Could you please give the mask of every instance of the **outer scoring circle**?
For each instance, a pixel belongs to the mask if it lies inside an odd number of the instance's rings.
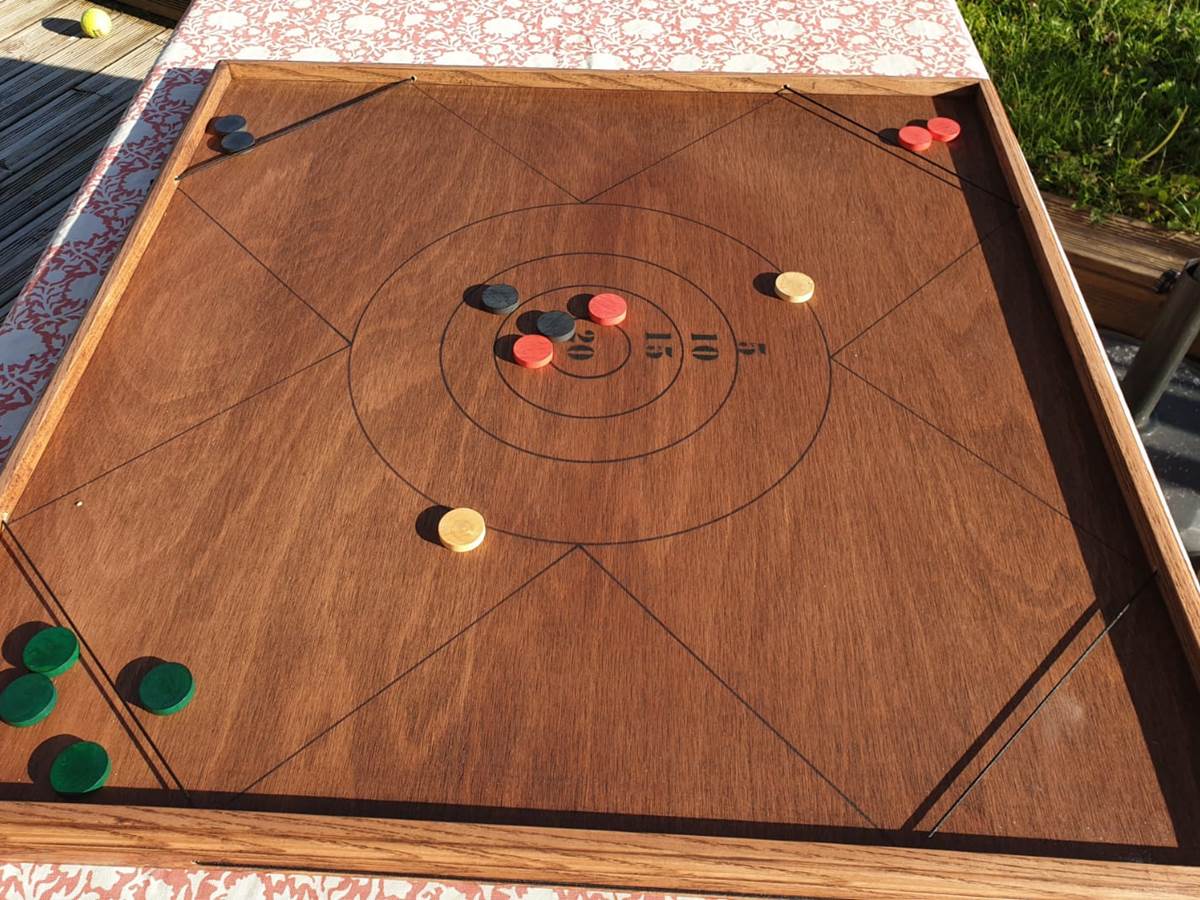
[[[705,224],[667,212],[608,204],[541,206],[492,216],[445,234],[406,259],[377,290],[356,325],[348,366],[351,405],[366,438],[390,471],[433,504],[470,505],[485,512],[493,532],[553,543],[616,544],[658,539],[702,528],[752,505],[784,480],[807,454],[825,421],[832,390],[832,362],[817,312],[766,299],[751,288],[773,264],[743,242]],[[438,330],[431,312],[453,301],[451,318],[465,306],[460,298],[435,289],[450,268],[503,273],[514,266],[481,267],[477,260],[500,262],[500,252],[543,249],[555,251],[533,259],[579,256],[606,256],[652,265],[664,271],[703,274],[707,292],[735,305],[738,334],[727,310],[714,302],[705,322],[686,321],[689,331],[718,332],[716,313],[724,324],[719,367],[731,384],[725,390],[707,374],[686,394],[691,405],[722,393],[718,417],[715,409],[687,441],[653,447],[670,424],[659,416],[616,430],[598,423],[559,429],[551,444],[604,448],[636,434],[649,452],[628,459],[580,464],[514,447],[473,424],[444,381],[441,362],[447,325]],[[477,356],[455,376],[469,391],[470,402],[500,423],[515,415],[528,431],[539,411],[520,412],[499,401],[500,379],[471,381],[468,372],[486,358]],[[638,261],[639,235],[665,227],[662,262]],[[599,286],[608,270],[611,284],[629,284],[628,269],[615,264],[581,274],[580,284]],[[535,505],[514,503],[513,484],[527,485],[538,496]],[[548,267],[549,282],[564,285],[575,272],[561,264]],[[738,356],[757,353],[748,363],[752,387],[734,391],[744,366]],[[453,339],[468,353],[479,321]],[[663,296],[662,275],[647,278],[646,295]],[[746,467],[742,453],[754,453],[760,463]],[[704,372],[703,363],[691,363],[691,371]],[[566,397],[565,381],[553,390]],[[570,246],[585,241],[587,251]]]
[[[671,448],[701,432],[722,409],[732,393],[737,382],[739,364],[738,355],[734,354],[734,369],[724,396],[710,414],[689,431],[647,452],[605,457],[576,458],[543,453],[502,437],[478,421],[465,407],[454,393],[446,373],[444,347],[445,339],[456,317],[466,306],[459,304],[453,310],[443,331],[439,351],[439,362],[443,383],[454,404],[465,417],[488,436],[512,448],[540,458],[558,462],[590,464],[599,463],[616,463],[642,458]],[[516,263],[484,279],[485,283],[490,283],[520,267],[548,259],[575,256],[613,256],[654,267],[682,280],[707,300],[718,312],[735,344],[736,335],[727,315],[718,303],[698,285],[671,269],[654,262],[630,255],[585,251],[563,254],[554,254]],[[553,415],[569,415],[533,403],[513,389],[514,394],[538,409]],[[658,398],[657,396],[649,401],[617,414],[625,415],[645,407]],[[680,367],[663,393],[675,384],[682,369],[682,360]],[[512,387],[497,365],[497,371],[508,388]],[[666,316],[678,334],[678,327],[669,315]],[[572,416],[576,418],[610,418],[609,416],[597,417]]]

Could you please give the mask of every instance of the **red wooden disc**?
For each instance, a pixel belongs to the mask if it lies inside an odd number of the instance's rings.
[[[521,366],[527,368],[540,368],[549,364],[553,358],[553,346],[550,340],[544,336],[531,334],[520,337],[514,344],[512,352],[516,362]]]
[[[594,296],[588,301],[588,310],[589,318],[597,324],[604,326],[615,326],[625,320],[627,313],[627,305],[625,300],[617,294],[611,293],[602,293]]]
[[[904,148],[914,151],[923,151],[928,149],[932,142],[932,134],[924,127],[910,125],[899,129],[899,141]]]
[[[926,128],[934,140],[942,142],[951,142],[961,134],[961,128],[958,122],[950,118],[944,117],[936,117],[928,120]]]

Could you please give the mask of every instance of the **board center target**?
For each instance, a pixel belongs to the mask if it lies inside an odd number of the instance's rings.
[[[566,309],[578,322],[575,336],[567,345],[562,356],[557,358],[552,365],[556,371],[568,377],[591,380],[609,377],[629,362],[633,352],[633,343],[628,333],[620,326],[606,327],[588,319],[587,305],[595,294],[588,292],[574,294],[567,300]]]
[[[684,341],[678,325],[662,305],[628,288],[621,289],[634,310],[636,327],[600,326],[586,319],[586,303],[599,292],[617,290],[613,286],[577,284],[537,291],[500,322],[496,331],[494,363],[498,375],[517,397],[542,410],[569,418],[592,419],[612,418],[634,412],[659,400],[678,379],[684,359]],[[523,369],[510,356],[511,343],[517,335],[534,333],[541,313],[560,309],[577,318],[575,337],[556,346],[551,372]]]
[[[788,474],[812,444],[827,409],[830,382],[828,350],[815,310],[784,303],[755,289],[770,262],[749,247],[709,226],[653,210],[590,204],[543,207],[506,214],[456,230],[409,259],[377,293],[356,328],[350,363],[350,393],[359,422],[374,449],[396,475],[433,503],[479,509],[495,531],[554,541],[599,543],[646,539],[704,525],[755,501]],[[540,313],[569,311],[576,315],[574,335],[553,345],[553,364],[530,370],[506,357],[506,342],[529,337]],[[626,319],[604,327],[577,316],[589,297],[601,292],[621,295],[628,303]],[[470,285],[510,284],[521,298],[517,308],[499,311],[471,301]],[[703,285],[690,275],[696,258],[721,258],[721,268],[706,266]],[[746,453],[762,456],[767,465],[746,466]],[[767,389],[773,381],[787,381],[787,391]]]
[[[500,325],[500,354],[487,336],[496,318],[465,302],[454,306],[440,340],[439,363],[447,390],[461,413],[488,435],[512,447],[545,459],[581,463],[607,463],[633,459],[666,450],[705,428],[727,400],[736,382],[739,361],[731,322],[713,298],[678,272],[649,260],[604,251],[578,251],[541,256],[512,264],[484,279],[489,283],[502,280],[537,298]],[[638,285],[629,298],[643,310],[646,328],[638,354],[605,379],[569,379],[550,367],[532,370],[509,364],[503,357],[503,340],[540,328],[546,315],[564,316],[573,289],[540,289],[543,284],[556,284],[563,271],[581,276],[583,285]],[[552,419],[535,430],[524,428],[520,417],[513,417],[505,391],[544,414],[573,421],[575,430],[566,430]],[[685,395],[668,410],[659,409],[666,394],[680,388]],[[489,358],[498,377],[495,381],[477,378]],[[555,359],[564,359],[572,341],[555,344]],[[731,348],[722,356],[716,344]]]
[[[557,360],[552,364],[555,370],[568,377],[592,380],[609,377],[628,362],[632,353],[632,342],[628,334],[622,329],[617,329],[609,340],[602,339],[602,334],[597,328],[589,324],[583,326],[566,350],[562,360]],[[614,346],[619,361],[611,365],[605,357],[612,357]]]

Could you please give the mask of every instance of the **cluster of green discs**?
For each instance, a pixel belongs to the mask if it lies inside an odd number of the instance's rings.
[[[28,671],[11,682],[0,694],[0,720],[14,727],[30,727],[46,719],[57,705],[57,690],[52,680],[70,670],[78,661],[80,647],[76,636],[69,628],[51,627],[40,630],[27,642],[22,655],[22,663]],[[108,754],[98,743],[78,741],[61,750],[51,766],[50,779],[52,788],[60,794],[73,795],[85,794],[103,787],[112,767]]]
[[[52,680],[70,670],[78,660],[80,648],[76,635],[68,628],[53,627],[40,630],[26,643],[21,659],[27,672],[16,678],[0,692],[0,720],[14,727],[29,727],[46,720],[57,704],[58,692]],[[49,782],[56,792],[66,795],[80,795],[95,791],[104,786],[111,772],[111,761],[105,747],[90,741],[76,741],[59,752],[51,765]],[[195,681],[186,666],[172,662],[157,662],[142,678],[138,687],[138,700],[145,709],[157,715],[170,715],[187,707],[195,693]]]
[[[70,628],[54,627],[40,630],[29,640],[23,652],[22,661],[28,672],[12,681],[0,694],[0,720],[14,727],[27,727],[35,725],[48,717],[57,704],[57,691],[51,679],[62,675],[77,662],[79,654],[78,640]]]

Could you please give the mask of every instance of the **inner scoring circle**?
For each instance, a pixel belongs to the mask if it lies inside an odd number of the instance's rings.
[[[624,339],[625,345],[625,352],[620,363],[605,372],[592,374],[584,374],[572,372],[559,366],[557,362],[552,362],[552,369],[568,377],[585,380],[594,380],[608,377],[623,368],[629,361],[632,355],[632,341],[627,332],[621,326],[599,326],[587,319],[587,324],[598,329],[597,334],[603,334],[614,331]],[[570,358],[570,349],[566,353]]]
[[[681,352],[670,380],[654,397],[615,413],[593,414],[568,413],[538,403],[528,398],[508,380],[507,374],[498,357],[494,357],[494,364],[502,381],[508,389],[522,401],[540,410],[556,416],[579,419],[598,419],[615,418],[635,412],[652,404],[665,395],[676,382],[682,372],[683,356]],[[677,324],[667,311],[657,303],[636,292],[602,284],[572,284],[549,288],[531,296],[502,320],[497,328],[496,335],[497,341],[511,319],[517,316],[522,306],[549,294],[567,290],[599,289],[616,292],[639,299],[658,310],[668,322],[672,331],[682,348],[682,335]],[[630,353],[622,364],[606,374],[610,375],[625,365],[632,354],[630,343]],[[572,375],[577,378],[596,378],[604,376],[586,376]],[[628,336],[623,329],[619,329],[628,341]],[[561,371],[555,363],[554,369]]]
[[[418,478],[404,468],[411,431],[398,426],[385,403],[395,392],[388,392],[387,362],[394,357],[393,347],[406,346],[398,339],[395,327],[388,329],[388,315],[395,316],[397,300],[412,299],[403,282],[393,283],[409,260],[395,269],[371,298],[357,324],[347,368],[350,387],[350,401],[362,431],[385,465],[404,483],[431,502],[469,490],[469,495],[490,508],[496,519],[490,530],[532,540],[557,543],[624,544],[652,540],[702,529],[754,504],[787,478],[799,465],[811,448],[824,423],[832,393],[831,362],[828,340],[816,309],[806,309],[800,319],[811,320],[824,364],[812,374],[821,376],[824,397],[814,397],[817,418],[806,441],[797,436],[785,452],[772,455],[783,467],[765,466],[760,478],[751,478],[744,486],[746,490],[701,503],[702,510],[690,504],[672,514],[669,494],[660,493],[665,518],[657,519],[652,527],[641,527],[642,521],[631,523],[585,522],[560,516],[552,522],[540,517],[542,510],[532,517],[508,509],[503,488],[496,488],[491,476],[476,476],[477,468],[462,462],[457,468],[441,467],[418,471]],[[732,256],[746,250],[755,258],[747,271],[760,271],[759,260],[772,272],[781,268],[748,244],[708,224],[671,213],[643,207],[596,203],[591,205],[561,204],[518,210],[479,220],[445,235],[427,245],[473,239],[480,230],[489,235],[494,223],[518,220],[525,226],[523,234],[534,234],[542,224],[558,235],[577,219],[607,221],[614,216],[621,225],[626,217],[640,216],[648,220],[669,221],[681,232],[700,228],[727,240]],[[457,399],[447,375],[445,345],[452,323],[447,322],[439,342],[434,331],[429,342],[443,344],[437,364],[442,389],[464,419],[498,442],[518,451],[524,449],[499,437],[475,420]],[[570,497],[593,485],[589,479],[598,478],[602,487],[608,477],[604,469],[578,471],[579,482],[572,481]],[[799,415],[812,404],[796,404],[784,408],[780,425],[800,426]],[[659,455],[657,465],[667,465],[662,478],[648,482],[652,485],[672,485],[677,470],[669,468],[670,462]],[[648,263],[676,275],[703,292],[691,280],[665,266]],[[534,261],[577,254],[562,252],[540,255]],[[599,254],[643,261],[635,256],[611,252]],[[525,451],[528,456],[552,460],[556,457]],[[737,399],[732,388],[721,404]],[[797,340],[809,341],[809,336],[797,330]],[[735,379],[742,367],[734,355]],[[564,485],[565,479],[551,479],[549,485]],[[536,466],[513,457],[511,461],[519,465]],[[707,246],[702,232],[696,246]],[[400,316],[402,325],[411,325],[410,319]],[[714,449],[703,443],[702,454]],[[733,336],[729,317],[724,321]],[[374,330],[362,327],[368,321]],[[375,406],[363,405],[364,398]],[[507,272],[516,266],[507,266],[502,271]],[[718,414],[713,421],[723,421]],[[579,462],[571,458],[562,462]]]
[[[740,369],[739,354],[733,354],[733,369],[727,390],[710,414],[699,424],[686,433],[648,451],[620,456],[600,458],[575,458],[540,452],[509,440],[484,426],[465,408],[453,391],[446,373],[445,348],[446,339],[455,319],[465,304],[457,303],[447,320],[442,332],[438,349],[438,366],[443,386],[452,403],[464,417],[488,436],[504,445],[533,457],[553,461],[576,464],[592,464],[621,462],[649,457],[674,447],[704,430],[719,414],[734,392]],[[611,252],[568,251],[546,255],[514,263],[484,279],[484,283],[492,283],[508,273],[523,266],[558,258],[581,256],[598,256],[622,259],[656,268],[686,283],[716,310],[735,345],[738,339],[728,315],[710,294],[686,276],[668,267],[647,259],[627,254]],[[501,380],[514,394],[527,403],[552,414],[562,416],[568,415],[539,407],[517,393],[504,378],[501,371]],[[665,394],[682,369],[682,360],[671,382],[659,395]],[[677,324],[667,315],[674,332],[679,333]],[[493,354],[494,363],[498,366],[499,362]]]

